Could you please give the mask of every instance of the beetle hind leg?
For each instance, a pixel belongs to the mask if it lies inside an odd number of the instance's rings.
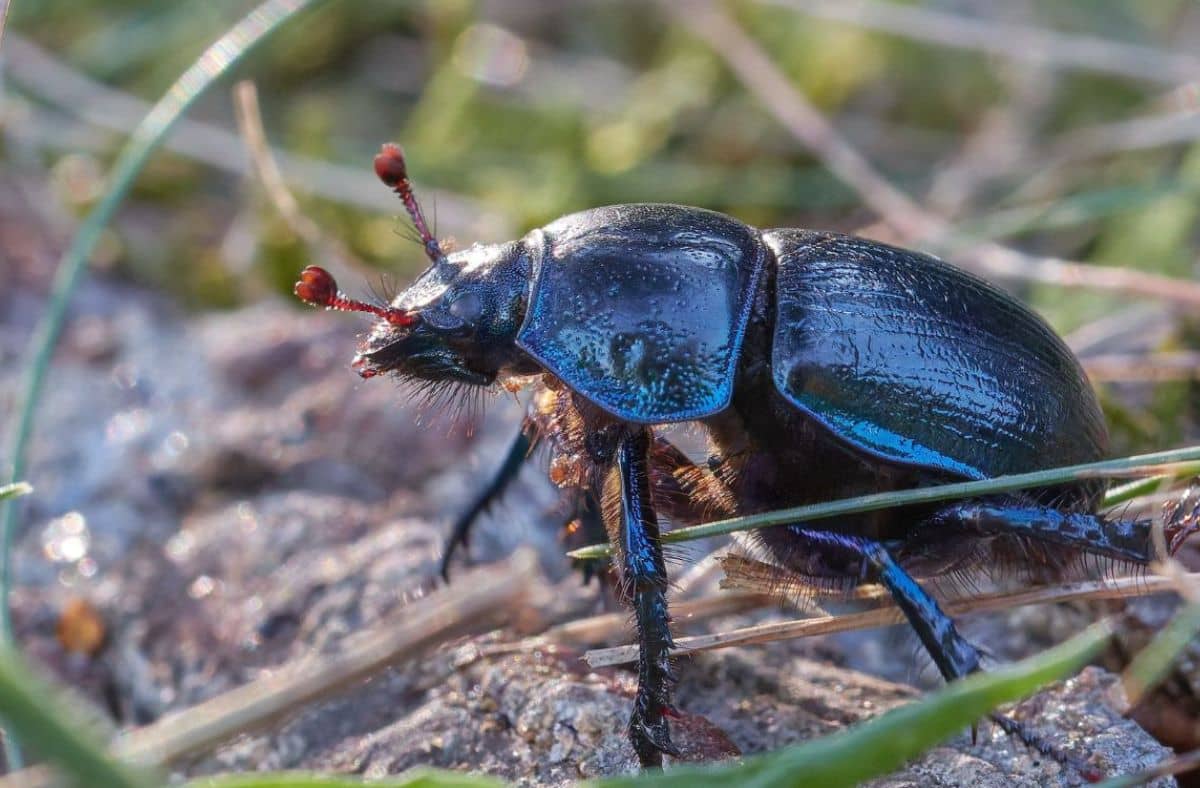
[[[979,651],[959,633],[953,621],[936,602],[894,558],[884,545],[866,538],[793,527],[793,533],[807,543],[808,548],[821,552],[829,563],[850,566],[857,560],[860,578],[878,582],[887,588],[945,679],[949,682],[981,670]],[[1032,749],[1063,764],[1088,777],[1094,773],[1090,766],[1055,746],[1020,721],[999,713],[993,713],[988,717],[1004,731]]]
[[[1001,713],[991,713],[988,718],[1008,735],[1019,740],[1027,747],[1075,771],[1091,782],[1100,781],[1104,776],[1095,767],[1083,760],[1064,751],[1034,731],[1022,722]]]
[[[924,521],[920,528],[930,527],[960,534],[969,533],[981,536],[1008,536],[1021,538],[1042,545],[1053,545],[1115,560],[1144,565],[1155,559],[1150,520],[1135,520],[1112,518],[1090,513],[1065,511],[1051,507],[1013,502],[962,501],[946,506]],[[1173,539],[1169,529],[1167,539]]]

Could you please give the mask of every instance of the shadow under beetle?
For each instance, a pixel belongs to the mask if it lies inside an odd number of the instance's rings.
[[[445,254],[425,223],[398,147],[386,144],[375,160],[376,174],[401,197],[433,265],[388,305],[348,300],[323,268],[305,268],[294,292],[310,304],[377,316],[352,365],[365,378],[387,373],[419,381],[485,386],[525,377],[536,388],[529,413],[499,472],[455,526],[446,554],[465,541],[471,522],[510,482],[537,440],[552,445],[551,478],[601,516],[614,546],[619,594],[633,609],[640,648],[638,689],[627,733],[643,766],[661,765],[663,753],[674,753],[667,720],[673,716],[667,578],[659,536],[660,515],[682,525],[864,494],[1089,462],[1105,457],[1108,433],[1093,391],[1072,352],[1037,315],[994,286],[933,257],[859,238],[799,229],[758,230],[714,211],[668,204],[615,205],[574,213],[514,241]],[[1086,555],[1145,565],[1154,557],[1149,520],[1110,519],[1098,513],[1103,483],[1087,481],[1056,488],[876,512],[756,530],[750,535],[763,559],[818,587],[878,582],[888,589],[944,677],[951,681],[980,669],[980,655],[918,581],[983,565],[1059,577]],[[707,463],[696,463],[654,431],[654,425],[696,421],[706,433],[712,453]],[[1011,718],[994,715],[1000,727],[1049,755],[1052,748]],[[1195,527],[1194,517],[1169,521],[1166,534],[1173,551]]]

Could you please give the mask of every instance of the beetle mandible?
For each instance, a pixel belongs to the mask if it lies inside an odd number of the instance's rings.
[[[668,735],[672,707],[667,575],[659,539],[659,516],[682,525],[862,494],[1002,475],[1102,459],[1108,435],[1096,398],[1076,358],[1043,320],[1007,293],[934,257],[856,237],[798,229],[757,230],[715,211],[669,204],[613,205],[570,214],[515,241],[445,253],[425,223],[399,147],[386,144],[375,160],[375,173],[404,201],[432,265],[389,305],[347,299],[326,270],[307,267],[294,292],[309,304],[377,316],[352,365],[364,378],[386,373],[427,383],[484,386],[533,375],[539,390],[502,467],[455,526],[445,557],[464,541],[471,522],[510,483],[534,442],[545,439],[553,450],[552,478],[594,509],[605,487],[618,490],[618,503],[604,511],[621,595],[634,612],[639,644],[638,689],[627,733],[641,764],[654,767],[675,750]],[[985,562],[1055,577],[1085,554],[1145,565],[1154,556],[1149,521],[1111,519],[1097,513],[1103,485],[1089,481],[1055,488],[760,529],[751,535],[765,559],[817,584],[880,583],[890,591],[944,678],[951,681],[980,669],[980,655],[913,575],[928,578]],[[709,462],[696,464],[654,430],[678,421],[701,424],[711,447]],[[993,717],[1004,729],[1046,752],[1038,736],[1008,717]],[[1173,549],[1194,529],[1194,520],[1167,527]]]

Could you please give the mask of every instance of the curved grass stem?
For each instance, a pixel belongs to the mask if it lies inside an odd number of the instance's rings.
[[[1174,450],[980,480],[868,495],[729,519],[673,530],[662,535],[662,542],[682,542],[743,531],[897,507],[996,494],[1031,488],[1051,486],[1088,479],[1150,475],[1176,475],[1176,465],[1200,462],[1200,445]],[[613,553],[607,543],[578,549],[567,553],[573,559],[608,558]]]

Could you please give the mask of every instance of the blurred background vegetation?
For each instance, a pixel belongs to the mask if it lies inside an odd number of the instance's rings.
[[[670,201],[725,211],[755,225],[820,227],[880,234],[876,216],[759,102],[713,48],[689,31],[680,3],[439,0],[435,2],[326,2],[301,16],[250,56],[237,75],[256,81],[265,132],[302,215],[319,227],[321,244],[302,237],[263,191],[237,126],[229,89],[207,95],[148,168],[92,262],[108,275],[166,291],[194,310],[221,309],[288,291],[298,269],[334,247],[403,283],[424,264],[390,196],[370,175],[370,158],[381,141],[400,140],[440,233],[464,243],[511,238],[569,211],[614,202]],[[844,2],[773,0],[725,4],[733,22],[889,181],[962,232],[1029,252],[1192,279],[1197,274],[1200,173],[1200,6],[1188,0]],[[127,132],[176,76],[255,3],[154,3],[147,0],[42,0],[12,4],[4,46],[3,163],[60,238],[102,192],[104,175]],[[1007,281],[1075,342],[1105,396],[1119,452],[1179,443],[1193,432],[1197,414],[1194,316],[1156,302],[1083,288]],[[43,281],[52,259],[23,261],[20,269]],[[6,267],[21,257],[9,244]]]

